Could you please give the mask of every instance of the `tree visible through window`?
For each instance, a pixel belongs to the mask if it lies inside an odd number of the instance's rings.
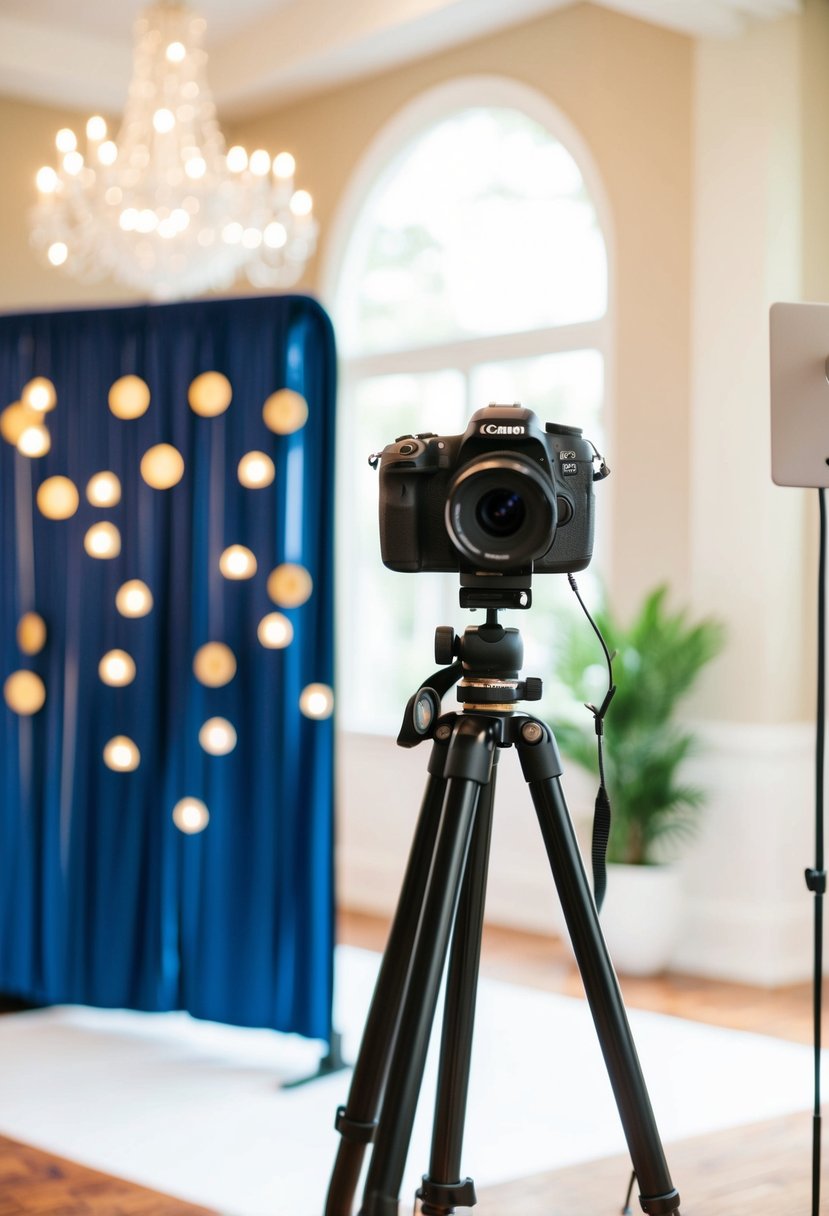
[[[490,402],[521,402],[546,420],[581,426],[589,438],[600,444],[607,341],[608,276],[606,247],[597,211],[576,160],[547,124],[517,106],[457,105],[406,140],[378,170],[353,219],[337,278],[333,307],[341,358],[342,387],[339,479],[340,703],[343,724],[353,731],[396,732],[408,696],[433,668],[432,637],[437,624],[453,624],[459,631],[478,618],[458,609],[456,575],[391,573],[381,565],[377,535],[378,486],[365,458],[402,434],[425,430],[451,435],[463,431],[473,411]],[[533,585],[535,608],[510,615],[524,634],[528,675],[549,672],[550,606],[560,592],[561,576],[537,576]]]

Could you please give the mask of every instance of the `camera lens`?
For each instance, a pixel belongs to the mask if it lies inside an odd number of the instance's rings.
[[[459,469],[449,485],[445,510],[446,527],[452,544],[478,568],[506,571],[524,569],[547,552],[553,543],[557,521],[557,502],[549,472],[536,463],[514,453],[494,453],[486,457],[473,460]]]
[[[516,491],[501,487],[489,491],[482,495],[476,506],[476,517],[483,530],[495,537],[513,536],[525,522],[526,508],[523,498]]]

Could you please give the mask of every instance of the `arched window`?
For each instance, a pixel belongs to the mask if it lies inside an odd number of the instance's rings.
[[[549,102],[522,86],[501,80],[473,79],[447,85],[422,98],[386,127],[356,174],[331,236],[335,251],[327,278],[341,361],[338,544],[341,720],[348,730],[396,732],[408,696],[432,670],[432,635],[438,623],[466,627],[457,602],[458,577],[444,574],[401,574],[387,571],[380,562],[377,519],[378,485],[366,457],[404,433],[460,434],[475,410],[491,402],[520,402],[546,420],[581,426],[589,439],[601,444],[606,364],[610,345],[608,256],[602,191],[581,140]],[[519,624],[525,639],[527,675],[547,666],[551,624],[545,610],[561,593],[562,578],[543,574],[533,579],[534,608],[505,623]]]

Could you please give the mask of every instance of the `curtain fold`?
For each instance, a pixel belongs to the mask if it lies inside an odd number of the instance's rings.
[[[0,408],[16,400],[32,376],[47,376],[55,385],[58,406],[43,417],[52,439],[49,453],[33,460],[0,441],[0,681],[20,670],[35,671],[47,688],[44,708],[29,716],[0,705],[0,991],[44,1003],[72,1002],[147,1010],[185,1009],[200,1017],[330,1039],[333,935],[333,717],[311,718],[300,712],[301,691],[311,683],[333,687],[333,517],[335,357],[331,324],[320,306],[306,297],[283,297],[0,317]],[[187,403],[192,379],[208,370],[226,375],[234,394],[226,412],[202,418]],[[139,472],[144,452],[161,443],[174,445],[184,459],[184,477],[171,489],[152,489]],[[265,399],[284,387],[303,395],[308,421],[289,433],[273,433],[262,420]],[[208,642],[223,642],[234,652],[237,674],[221,687],[207,687],[194,676],[193,657]],[[146,414],[125,421],[107,406],[111,384],[131,373],[144,379],[152,395]],[[296,608],[272,601],[267,578],[283,562],[304,566],[314,589]],[[81,499],[69,519],[47,519],[37,505],[37,488],[57,474],[73,480]],[[276,465],[273,484],[255,490],[240,485],[237,463],[248,451],[264,451]],[[83,546],[87,529],[105,519],[120,529],[121,552],[114,560],[90,557]],[[112,649],[125,650],[136,663],[136,679],[125,687],[108,687],[98,676],[99,659]],[[199,729],[213,716],[232,722],[238,742],[228,755],[209,755],[199,743]],[[116,591],[133,578],[150,587],[154,608],[143,617],[125,618],[115,607]],[[259,563],[254,578],[231,580],[219,573],[219,555],[232,543],[249,547]],[[173,823],[172,808],[185,796],[203,800],[211,816],[204,831],[186,835]],[[15,635],[22,614],[35,611],[47,622],[47,643],[37,655],[22,654]],[[141,757],[135,772],[112,771],[102,760],[107,741],[122,734],[135,742]],[[102,509],[86,500],[87,481],[105,469],[119,476],[122,492],[119,504]],[[281,612],[294,628],[291,644],[274,650],[257,641],[257,625],[268,612]]]

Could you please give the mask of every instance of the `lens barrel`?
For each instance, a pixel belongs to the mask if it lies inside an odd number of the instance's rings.
[[[452,481],[447,494],[445,520],[451,541],[466,558],[485,569],[523,566],[545,554],[553,542],[557,520],[557,499],[550,479],[538,465],[512,453],[493,453],[483,458],[471,461],[460,469]]]

